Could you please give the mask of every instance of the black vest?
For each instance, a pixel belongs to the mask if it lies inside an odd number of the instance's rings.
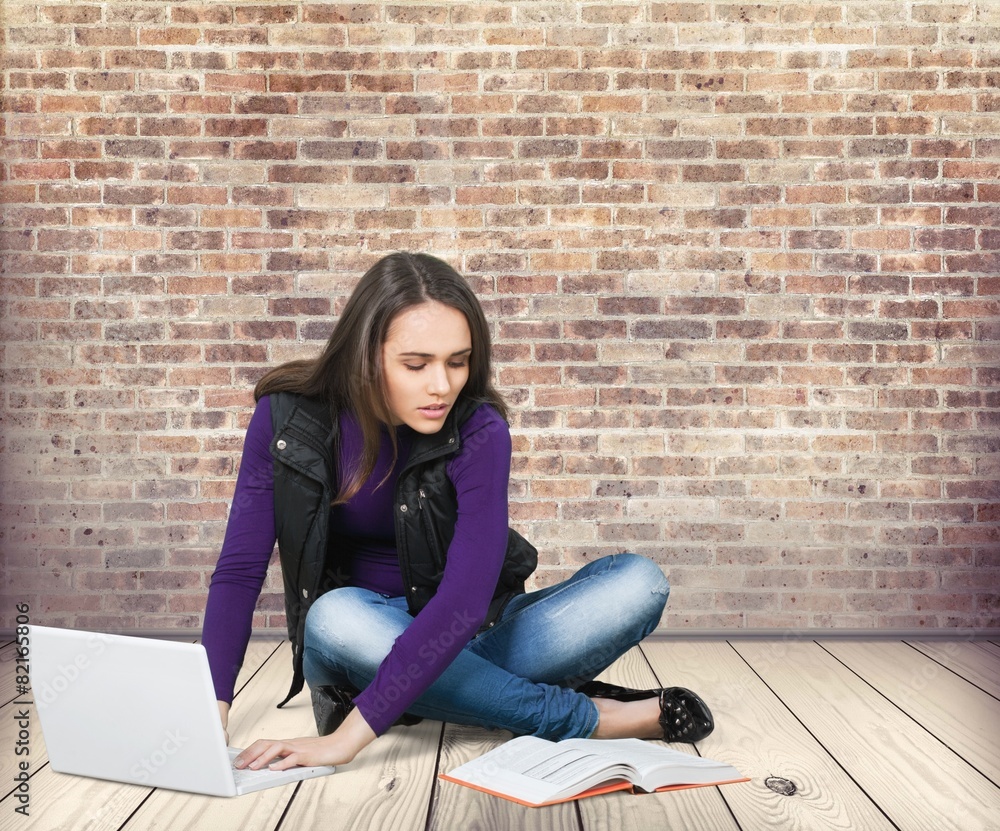
[[[338,424],[328,404],[287,393],[270,395],[274,436],[270,448],[273,459],[275,522],[284,586],[287,626],[293,649],[293,680],[288,696],[277,706],[282,706],[303,688],[302,651],[305,617],[311,604],[325,592],[347,584],[350,564],[338,561],[339,546],[330,543],[330,508],[337,492],[336,471]],[[445,470],[449,461],[463,451],[459,429],[480,404],[460,397],[449,413],[441,430],[433,434],[415,434],[408,458],[395,486],[394,513],[397,549],[410,614],[415,616],[434,595],[443,577],[446,558],[458,514],[455,492]],[[481,631],[492,626],[511,597],[524,592],[524,582],[537,566],[537,550],[513,529],[509,529],[505,560]]]

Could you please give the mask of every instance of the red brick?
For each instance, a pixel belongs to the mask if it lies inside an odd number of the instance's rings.
[[[729,164],[718,164],[714,165],[686,165],[681,169],[682,181],[687,182],[732,182],[745,181],[745,172],[741,166]]]
[[[946,271],[953,272],[996,273],[1000,267],[1000,252],[984,252],[973,254],[949,254],[944,257]]]

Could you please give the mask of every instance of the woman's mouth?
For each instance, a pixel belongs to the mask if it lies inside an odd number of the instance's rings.
[[[418,409],[425,417],[432,418],[441,418],[447,410],[447,405],[442,403],[419,408]]]

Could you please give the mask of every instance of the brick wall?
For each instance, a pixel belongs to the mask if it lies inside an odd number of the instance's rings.
[[[656,557],[672,578],[669,627],[998,627],[1000,332],[1000,3],[854,0],[731,2],[117,2],[4,0],[3,215],[3,621],[27,601],[34,621],[118,629],[197,627],[225,523],[254,381],[275,362],[316,353],[359,274],[386,251],[427,250],[468,274],[494,323],[498,380],[515,408],[511,519],[542,551],[539,586],[602,554],[629,548]],[[258,612],[258,626],[283,628],[279,575],[273,570]]]

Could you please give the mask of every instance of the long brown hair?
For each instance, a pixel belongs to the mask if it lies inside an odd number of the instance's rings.
[[[464,278],[448,264],[430,255],[401,252],[383,257],[365,273],[351,295],[322,353],[316,359],[291,361],[269,371],[254,388],[255,401],[272,393],[289,392],[328,402],[334,417],[345,408],[353,412],[362,430],[363,446],[360,464],[341,481],[334,504],[341,504],[354,496],[372,474],[378,457],[380,424],[391,425],[391,414],[387,401],[382,360],[382,348],[393,320],[402,311],[432,299],[462,312],[468,323],[472,344],[468,379],[460,395],[491,404],[506,421],[508,417],[506,405],[491,380],[491,345],[488,324],[478,300]],[[398,451],[394,429],[389,431],[395,461]]]

